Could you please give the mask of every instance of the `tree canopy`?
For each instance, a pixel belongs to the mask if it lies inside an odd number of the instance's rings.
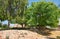
[[[29,25],[31,25],[38,26],[36,25],[41,26],[45,26],[56,27],[58,24],[58,20],[59,10],[57,6],[53,3],[49,2],[33,2],[31,6],[26,10],[28,10],[26,14],[27,14],[27,17],[26,18],[28,19],[27,24]]]

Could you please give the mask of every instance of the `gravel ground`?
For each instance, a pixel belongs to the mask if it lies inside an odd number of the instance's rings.
[[[5,31],[0,31],[0,39],[48,39],[46,37],[39,34],[38,33],[27,30],[3,30]]]

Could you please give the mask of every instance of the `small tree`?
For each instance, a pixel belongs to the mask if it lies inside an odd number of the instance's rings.
[[[25,20],[25,12],[27,8],[28,2],[28,0],[19,0],[17,1],[15,0],[16,7],[15,5],[16,9],[15,13],[16,11],[16,15],[15,19],[16,23],[21,24],[23,28],[23,23],[24,25],[26,23]]]

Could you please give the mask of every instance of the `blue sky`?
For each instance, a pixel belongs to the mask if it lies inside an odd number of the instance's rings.
[[[58,7],[60,3],[60,0],[45,0],[47,1],[55,3]],[[29,2],[30,6],[32,2],[38,2],[40,0],[29,0]]]
[[[55,3],[58,7],[60,3],[60,0],[45,0],[48,1]],[[30,6],[32,2],[38,2],[40,0],[29,0],[29,4]],[[6,24],[8,23],[7,20],[1,23]],[[11,23],[11,25],[12,25],[12,24]]]

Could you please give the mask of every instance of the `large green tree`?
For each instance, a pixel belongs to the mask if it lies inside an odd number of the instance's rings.
[[[25,12],[27,12],[26,15],[27,21],[28,19],[27,23],[29,26],[33,26],[40,27],[46,27],[47,26],[54,27],[58,26],[58,22],[59,10],[57,6],[53,3],[49,2],[33,2],[31,6],[26,10],[29,10]]]

